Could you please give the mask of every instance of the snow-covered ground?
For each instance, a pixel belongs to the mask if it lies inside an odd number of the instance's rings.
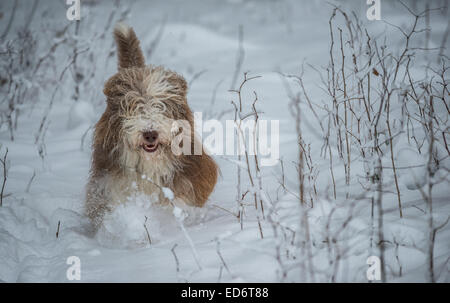
[[[32,63],[18,66],[13,75],[17,83],[27,87],[12,138],[7,122],[8,102],[12,95],[6,93],[6,84],[2,84],[0,94],[2,117],[0,129],[1,157],[8,151],[6,159],[8,172],[0,214],[0,282],[67,282],[68,257],[77,256],[81,263],[81,282],[331,282],[367,282],[368,256],[379,256],[379,245],[373,239],[378,231],[373,228],[371,197],[377,198],[375,191],[363,192],[357,178],[365,173],[361,159],[354,159],[350,188],[346,186],[343,165],[335,152],[334,175],[337,186],[337,199],[333,198],[329,159],[322,155],[323,140],[317,136],[318,123],[305,105],[302,125],[304,140],[311,145],[311,155],[318,174],[313,208],[307,210],[299,205],[297,172],[298,150],[296,130],[286,84],[296,93],[301,90],[294,80],[283,75],[299,75],[304,64],[303,81],[310,98],[317,104],[326,103],[320,77],[314,68],[324,71],[328,64],[330,43],[329,22],[333,7],[328,1],[254,1],[250,0],[206,1],[116,1],[82,1],[80,28],[66,18],[65,1],[39,1],[28,29],[37,44],[27,46]],[[103,83],[116,71],[116,57],[111,27],[121,19],[133,26],[141,42],[148,64],[163,65],[183,75],[189,83],[188,101],[193,111],[202,112],[204,119],[233,120],[232,100],[237,101],[234,91],[243,79],[243,72],[250,71],[249,76],[262,76],[247,83],[242,94],[248,112],[254,99],[253,90],[257,93],[260,119],[280,121],[280,156],[284,165],[283,173],[280,164],[262,169],[262,190],[265,212],[255,208],[251,198],[244,198],[245,211],[242,224],[237,220],[237,156],[215,156],[222,172],[218,183],[205,208],[191,210],[183,223],[172,208],[153,205],[150,197],[134,197],[106,217],[104,225],[96,235],[89,234],[89,222],[83,214],[84,192],[90,165],[92,128],[104,109]],[[383,201],[386,281],[427,281],[428,207],[416,184],[425,180],[427,156],[410,147],[403,132],[396,143],[395,155],[398,167],[415,166],[398,171],[404,218],[399,218],[396,191],[392,174],[386,173]],[[385,34],[394,50],[401,38],[397,29],[382,21],[367,21],[365,1],[334,2],[345,10],[353,11],[372,34],[382,40]],[[434,263],[436,282],[450,282],[450,223],[437,230],[434,247]],[[7,65],[6,52],[9,43],[31,18],[32,1],[19,1],[10,30],[0,43],[2,66]],[[433,217],[436,227],[445,222],[450,214],[450,191],[447,177],[433,188]],[[382,19],[407,29],[414,19],[401,4],[381,1]],[[429,47],[439,47],[446,29],[449,11],[441,10],[431,13]],[[6,28],[15,0],[0,2],[2,32]],[[426,73],[422,61],[416,61],[412,72],[420,78]],[[241,194],[250,189],[248,178],[242,170]],[[442,175],[450,167],[448,158],[443,157],[440,171]],[[411,7],[423,11],[423,2],[411,1]],[[440,7],[448,1],[432,1],[431,7]],[[384,166],[391,166],[389,153],[382,160]],[[241,50],[242,66],[235,72]],[[239,27],[243,34],[241,49],[239,40]],[[436,111],[445,111],[441,104],[436,106]],[[309,232],[305,233],[305,218],[307,218]],[[418,44],[426,43],[421,35]],[[286,190],[279,185],[283,178]],[[335,25],[345,28],[341,20]]]

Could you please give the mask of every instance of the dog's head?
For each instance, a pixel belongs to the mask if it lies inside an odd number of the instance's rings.
[[[179,133],[179,129],[174,130],[173,121],[186,121],[191,127],[193,123],[193,117],[186,100],[187,84],[183,77],[172,71],[159,67],[145,65],[145,61],[135,33],[132,28],[119,23],[115,28],[114,34],[118,50],[118,72],[105,83],[104,92],[107,98],[107,107],[96,128],[95,144],[101,147],[102,153],[109,153],[108,164],[112,161],[122,168],[136,169],[144,174],[148,170],[162,170],[154,173],[163,174],[172,166],[176,165],[176,158],[171,149],[173,138]]]

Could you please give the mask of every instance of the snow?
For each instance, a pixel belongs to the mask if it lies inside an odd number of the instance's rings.
[[[72,106],[69,111],[69,116],[67,128],[69,130],[85,124],[90,124],[95,122],[95,118],[94,109],[91,102],[84,101],[80,100],[79,102],[75,102]]]
[[[317,71],[306,69],[307,63],[319,68],[326,67],[329,48],[328,21],[333,8],[325,1],[216,1],[136,1],[127,14],[125,5],[117,8],[108,2],[81,3],[83,10],[79,34],[43,63],[44,68],[31,77],[24,71],[14,75],[40,94],[31,93],[21,110],[13,141],[5,122],[0,125],[0,157],[8,150],[8,177],[0,213],[0,282],[67,282],[67,257],[76,256],[81,260],[81,282],[309,282],[313,279],[304,263],[308,252],[304,245],[305,229],[303,218],[308,218],[314,265],[314,281],[330,282],[332,271],[337,267],[334,279],[339,282],[366,282],[367,258],[379,253],[372,240],[371,197],[377,198],[376,192],[369,192],[354,204],[350,198],[359,194],[357,177],[364,174],[364,161],[355,159],[353,183],[347,188],[342,164],[334,154],[338,199],[333,200],[329,173],[329,160],[321,157],[322,142],[314,116],[307,109],[303,126],[305,139],[312,143],[312,154],[320,171],[316,182],[320,195],[315,200],[314,208],[306,210],[299,207],[297,173],[294,162],[298,160],[295,127],[285,83],[280,74],[299,74],[301,66],[305,63],[304,83],[312,100],[320,105],[324,96]],[[113,23],[122,19],[134,28],[141,42],[148,64],[161,64],[185,76],[189,86],[188,101],[192,109],[220,120],[234,119],[230,100],[236,100],[236,95],[230,92],[238,54],[238,27],[243,26],[245,55],[237,82],[241,81],[245,71],[262,77],[249,82],[241,94],[248,106],[257,91],[262,119],[280,121],[280,157],[285,165],[286,190],[280,187],[281,169],[279,164],[262,168],[262,193],[257,185],[251,187],[247,178],[246,163],[235,156],[214,156],[222,172],[217,185],[205,208],[160,206],[156,196],[136,196],[107,214],[99,231],[93,235],[87,218],[83,214],[83,204],[91,157],[92,129],[104,109],[103,83],[116,71],[116,60],[111,28],[101,36],[109,15],[114,10]],[[389,187],[383,199],[387,276],[389,282],[426,282],[427,206],[419,190],[426,186],[427,141],[423,146],[421,155],[402,135],[394,143],[403,203],[403,218],[399,220],[395,187]],[[56,35],[69,23],[68,36],[74,34],[74,28],[65,18],[65,6],[41,1],[30,28],[38,39],[36,59],[46,54],[50,45],[63,40]],[[450,282],[450,223],[436,234],[435,261],[437,282]],[[450,214],[448,180],[433,186],[433,214],[436,227],[444,223]],[[384,18],[404,26],[409,20],[401,6],[382,2]],[[60,73],[70,62],[76,39],[80,51],[89,46],[89,51],[79,54],[77,65],[86,78],[77,80],[72,66],[60,81]],[[432,47],[440,43],[448,15],[435,14],[432,20]],[[237,167],[242,169],[241,189],[250,191],[243,206],[236,203]],[[18,30],[30,8],[20,1],[11,32]],[[59,86],[42,135],[36,140],[42,118],[47,109],[55,86]],[[373,33],[396,32],[384,23],[364,21]],[[443,165],[434,178],[441,178],[450,165],[445,148],[437,147]],[[6,12],[0,22],[2,30],[14,2],[8,1],[0,3],[1,10]],[[248,196],[261,193],[265,210],[264,216]],[[366,4],[354,7],[344,2],[335,1],[347,9],[354,9],[364,19]],[[388,145],[384,146],[383,166],[391,167]],[[176,204],[174,193],[168,188],[162,187],[163,195]],[[149,51],[162,25],[162,34],[154,49]],[[80,89],[79,101],[73,99],[76,83]],[[342,253],[340,266],[334,265],[339,248]],[[393,177],[386,173],[384,182],[393,185]],[[237,217],[240,208],[244,209],[242,226]],[[11,33],[0,45],[2,51],[5,47],[5,41],[14,37]],[[422,73],[423,67],[418,63],[414,73]],[[177,272],[174,254],[178,257],[180,268]],[[2,117],[7,105],[1,104]],[[345,197],[349,187],[352,197]],[[287,81],[293,88],[296,81]],[[0,99],[6,96],[1,88]],[[343,227],[351,214],[351,220]]]
[[[408,167],[400,171],[400,177],[405,185],[409,190],[413,190],[421,188],[425,185],[426,181],[426,164],[427,160],[416,151],[411,148],[403,148],[396,157],[400,160],[397,162],[400,167]],[[414,166],[416,167],[409,167],[411,163],[415,163]]]
[[[138,197],[135,201],[129,201],[129,203],[119,205],[119,206],[105,216],[103,223],[100,229],[97,233],[96,237],[99,242],[104,245],[123,247],[136,246],[142,245],[148,243],[146,227],[154,241],[159,238],[160,221],[155,216],[156,210],[150,209],[150,204],[139,203],[140,199]]]
[[[175,206],[173,210],[173,214],[178,220],[182,221],[184,218],[183,210],[178,207]]]
[[[174,198],[174,194],[173,191],[169,188],[165,187],[162,187],[162,191],[164,195],[164,197],[170,200],[171,202]]]

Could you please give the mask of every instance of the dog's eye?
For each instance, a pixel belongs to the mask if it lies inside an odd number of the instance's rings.
[[[158,112],[165,112],[167,107],[163,102],[154,100],[150,103],[153,110],[154,110]]]

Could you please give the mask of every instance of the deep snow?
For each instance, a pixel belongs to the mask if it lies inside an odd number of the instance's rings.
[[[60,82],[58,77],[72,56],[73,45],[64,46],[47,64],[55,62],[56,70],[48,68],[38,85],[39,94],[32,95],[23,107],[12,142],[5,122],[0,127],[1,157],[8,147],[8,174],[3,205],[0,209],[0,280],[7,282],[67,282],[68,256],[77,256],[81,261],[81,282],[217,282],[241,282],[314,281],[300,261],[306,253],[297,243],[302,212],[294,195],[279,189],[280,166],[267,167],[262,170],[267,216],[272,201],[279,197],[275,215],[288,232],[281,234],[248,203],[242,229],[236,217],[236,156],[215,156],[222,172],[219,181],[205,209],[189,209],[186,219],[179,209],[154,205],[151,197],[134,197],[106,217],[104,225],[95,236],[90,233],[87,219],[83,215],[84,187],[89,176],[91,128],[104,110],[103,84],[117,67],[110,27],[102,38],[111,12],[113,25],[128,6],[122,3],[117,9],[108,1],[83,1],[80,31],[76,39],[79,51],[88,47],[89,51],[79,54],[83,66],[78,67],[89,80],[80,81],[80,96],[78,102],[73,101],[75,75],[72,66]],[[297,156],[295,124],[288,106],[289,100],[280,74],[299,74],[303,61],[322,68],[328,61],[329,40],[328,21],[332,8],[326,1],[231,1],[135,1],[124,20],[134,28],[141,42],[148,63],[163,65],[184,75],[189,84],[188,101],[194,111],[202,111],[205,118],[233,119],[231,100],[237,97],[230,91],[238,53],[238,29],[242,23],[245,55],[236,83],[241,82],[244,70],[261,77],[248,83],[242,94],[248,105],[253,101],[253,91],[257,92],[263,120],[280,120],[280,154],[285,166],[287,187],[294,192],[298,189],[294,163]],[[351,213],[353,217],[337,236],[343,255],[335,280],[345,282],[366,282],[367,258],[378,250],[370,247],[370,202],[367,198],[354,203],[345,199],[344,175],[341,168],[336,174],[341,199],[331,199],[327,159],[318,163],[318,190],[322,193],[308,213],[314,253],[314,280],[330,282],[330,264],[326,230],[338,231]],[[426,281],[425,253],[423,247],[426,235],[425,204],[418,190],[413,175],[423,180],[423,168],[399,171],[405,218],[398,218],[395,192],[385,194],[385,232],[388,281]],[[65,6],[60,0],[40,3],[30,28],[38,38],[38,58],[56,41],[55,32],[69,25],[68,31],[73,34],[75,25],[65,19]],[[450,224],[436,234],[435,267],[439,282],[450,282]],[[450,214],[448,181],[434,187],[434,217],[436,224],[444,222]],[[347,9],[353,9],[374,33],[396,32],[382,22],[368,22],[365,18],[365,1],[335,2]],[[409,17],[401,5],[382,2],[384,19],[402,26],[409,24]],[[404,143],[404,147],[398,150],[398,166],[419,165],[427,160]],[[60,86],[49,114],[43,144],[35,144],[35,137],[55,86]],[[303,77],[312,99],[320,100],[323,93],[319,87],[320,78],[312,68]],[[446,26],[447,15],[433,15],[431,43],[438,46]],[[1,43],[2,47],[22,25],[32,6],[21,2],[10,33]],[[308,122],[303,127],[315,153],[319,154],[322,142],[314,142],[314,119],[306,114]],[[0,5],[3,17],[0,21],[2,29],[15,1],[3,1]],[[277,256],[283,254],[301,257],[280,262]],[[287,276],[283,278],[281,268],[287,268]],[[355,172],[363,166],[356,163]],[[259,221],[264,238],[260,234]]]

